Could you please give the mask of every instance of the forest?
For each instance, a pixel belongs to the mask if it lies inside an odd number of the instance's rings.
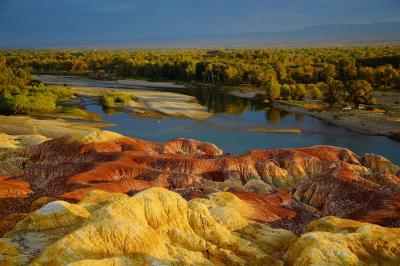
[[[220,86],[250,86],[265,89],[267,98],[272,101],[280,99],[293,100],[304,100],[307,91],[315,99],[322,99],[330,105],[342,100],[356,104],[373,104],[377,102],[370,94],[372,90],[400,90],[400,45],[384,46],[320,48],[251,49],[211,50],[38,50],[0,50],[0,67],[10,69],[1,73],[2,76],[9,75],[14,79],[12,86],[26,89],[28,74],[56,74],[85,76],[89,78],[113,80],[127,78],[154,80],[168,80]],[[6,76],[0,81],[1,99],[10,97],[4,94]],[[31,86],[28,95],[39,93],[42,88]]]
[[[49,113],[57,111],[57,105],[60,100],[70,97],[71,93],[67,88],[46,86],[33,78],[28,71],[22,68],[13,69],[6,66],[5,61],[0,58],[0,114],[22,114],[35,112],[42,113]]]

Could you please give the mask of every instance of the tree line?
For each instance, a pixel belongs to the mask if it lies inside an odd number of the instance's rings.
[[[196,82],[220,85],[241,85],[245,84],[266,89],[271,101],[279,98],[300,100],[305,98],[305,92],[309,90],[315,99],[321,98],[327,102],[332,104],[342,99],[356,103],[374,103],[374,99],[369,94],[375,88],[383,91],[392,90],[400,90],[400,45],[392,46],[325,48],[248,49],[212,50],[106,50],[96,51],[92,50],[82,51],[49,50],[37,51],[4,51],[0,53],[6,60],[7,66],[13,69],[28,69],[31,73],[42,74],[65,74],[84,75],[92,78],[103,79],[142,78],[153,80],[171,80],[189,82]]]

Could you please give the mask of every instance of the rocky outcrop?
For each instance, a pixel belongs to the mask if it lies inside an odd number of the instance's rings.
[[[0,132],[0,149],[17,149],[15,148],[30,146],[39,144],[49,139],[41,135],[9,135],[5,133]]]
[[[187,139],[177,139],[163,143],[159,143],[126,137],[82,123],[73,123],[62,120],[43,120],[20,116],[0,116],[0,265],[400,265],[400,168],[382,156],[367,153],[360,158],[348,149],[328,146],[321,146],[293,149],[257,150],[238,156],[225,154],[213,144]],[[167,104],[157,111],[166,113]]]
[[[310,232],[302,235],[296,243],[290,247],[284,258],[287,265],[388,265],[400,265],[400,228],[386,228],[375,225],[357,222],[352,220],[341,219],[334,217],[326,217],[310,224],[309,228]]]
[[[30,181],[37,187],[61,180],[66,184],[64,198],[74,200],[78,200],[89,191],[95,189],[117,192],[132,193],[153,186],[167,187],[177,191],[191,189],[208,193],[224,190],[236,187],[243,187],[246,191],[256,193],[269,193],[282,189],[290,191],[298,180],[313,178],[329,172],[333,168],[339,168],[343,165],[355,165],[361,169],[357,158],[348,150],[328,146],[303,149],[286,149],[271,151],[254,151],[238,157],[227,155],[221,156],[222,152],[212,144],[180,139],[165,143],[155,143],[129,138],[121,138],[115,141],[86,144],[81,144],[74,142],[65,145],[65,140],[57,139],[32,148],[30,152],[32,158],[38,162],[26,170],[26,174],[31,176]],[[44,171],[48,165],[51,171],[51,177]],[[62,186],[52,185],[51,191]],[[362,180],[357,171],[357,180]],[[60,195],[64,191],[57,191],[56,195]]]
[[[392,227],[400,227],[400,194],[397,192],[399,188],[397,181],[398,177],[390,174],[382,173],[374,173],[369,169],[360,171],[357,167],[342,166],[333,170],[314,179],[302,180],[296,184],[293,195],[296,200],[304,203],[317,209],[322,216],[332,215]]]
[[[5,203],[1,208],[7,210],[3,213],[6,215],[0,219],[0,236],[4,235],[7,232],[13,229],[16,224],[27,216],[29,212],[33,212],[39,209],[48,203],[57,200],[54,198],[46,197],[42,197],[34,201],[31,205],[27,213],[23,212],[26,209],[18,209],[18,206],[22,206],[14,203],[19,200],[25,202],[25,205],[29,203],[28,199],[19,197],[20,198],[12,198],[7,201],[3,199],[2,202]],[[5,205],[8,203],[10,205]]]
[[[392,163],[387,159],[382,156],[366,153],[361,159],[361,164],[368,168],[373,172],[387,173],[395,175],[400,175],[400,167]]]
[[[0,237],[0,265],[110,265],[307,265],[311,264],[358,265],[399,265],[399,229],[385,227],[400,227],[400,183],[399,168],[383,157],[369,154],[360,158],[347,149],[328,146],[319,146],[295,149],[257,150],[238,156],[225,154],[214,144],[185,139],[177,139],[164,143],[159,143],[124,137],[111,132],[78,130],[73,136],[58,138],[23,148],[12,147],[0,151]],[[61,133],[61,128],[51,132]]]
[[[41,143],[49,139],[66,137],[74,139],[84,143],[108,141],[114,140],[121,137],[121,135],[117,133],[98,129],[95,124],[75,123],[59,119],[53,120],[36,119],[28,116],[6,116],[0,115],[0,150],[4,148],[12,148],[29,146]]]
[[[160,188],[151,188],[130,198],[125,195],[100,192],[91,192],[76,205],[63,201],[55,201],[30,214],[16,225],[15,229],[0,239],[1,263],[8,265],[89,265],[108,265],[113,262],[117,265],[278,265],[283,265],[282,256],[285,252],[298,238],[292,233],[281,229],[272,229],[265,225],[249,221],[246,217],[253,212],[252,207],[232,194],[224,192],[214,193],[203,199],[194,199],[188,202],[176,193]]]
[[[91,191],[80,201],[75,204],[60,200],[51,202],[35,211],[25,215],[17,225],[0,240],[0,265],[169,265],[369,265],[398,265],[400,261],[400,229],[384,227],[330,216],[312,222],[308,225],[307,232],[299,237],[289,231],[282,229],[273,229],[263,223],[256,222],[249,218],[259,214],[260,205],[269,203],[256,198],[245,201],[228,192],[217,192],[202,198],[197,198],[187,201],[178,194],[163,188],[151,188],[130,197],[125,194],[99,191]],[[273,200],[290,201],[286,194],[282,192]],[[249,199],[251,194],[236,191]]]
[[[29,162],[29,160],[28,156],[24,150],[20,149],[7,149],[1,150],[1,147],[0,149],[0,176],[5,176],[14,175],[20,173],[26,166]]]
[[[85,131],[81,134],[76,134],[72,137],[54,139],[28,148],[15,150],[0,158],[0,172],[4,174],[0,181],[2,185],[0,193],[0,219],[10,214],[29,212],[33,202],[41,197],[48,197],[75,202],[81,200],[91,191],[97,190],[122,193],[131,195],[152,187],[163,187],[178,193],[187,199],[206,196],[211,193],[222,191],[230,191],[243,200],[255,206],[257,210],[253,220],[270,223],[272,227],[285,228],[298,234],[302,233],[309,222],[322,216],[333,215],[391,227],[400,226],[399,177],[396,166],[380,156],[366,155],[361,159],[349,150],[330,146],[319,146],[295,149],[258,150],[249,152],[240,156],[224,155],[220,149],[213,144],[185,139],[177,139],[164,143],[159,143],[124,137],[111,133],[96,131],[89,133]]]
[[[22,213],[26,212],[26,206],[30,204],[29,198],[32,193],[29,183],[24,181],[13,179],[8,178],[10,177],[0,177],[0,211],[1,215],[0,224],[0,235],[6,232],[13,227],[13,225],[23,217]]]

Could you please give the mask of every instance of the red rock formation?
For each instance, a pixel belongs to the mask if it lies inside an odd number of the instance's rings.
[[[369,155],[360,160],[357,156],[347,149],[328,146],[319,146],[296,149],[279,149],[268,151],[252,151],[240,156],[222,155],[222,151],[212,144],[183,139],[178,139],[165,143],[158,143],[124,137],[113,141],[85,144],[65,139],[51,140],[30,148],[25,152],[29,160],[22,172],[0,180],[0,206],[4,206],[0,212],[0,218],[10,213],[27,212],[33,201],[43,196],[55,197],[72,201],[78,201],[91,190],[99,190],[132,194],[147,188],[155,186],[168,188],[177,192],[186,198],[201,197],[212,192],[229,190],[252,205],[255,210],[254,220],[274,223],[278,227],[284,227],[300,233],[309,221],[318,217],[316,209],[324,215],[336,215],[389,226],[397,225],[396,221],[400,216],[398,195],[395,191],[400,189],[397,168],[384,158]],[[7,206],[11,198],[12,204]]]
[[[24,181],[12,179],[9,177],[1,177],[0,175],[0,199],[9,198],[26,198],[31,192],[30,188],[29,183]]]
[[[0,218],[6,215],[20,212],[25,208],[24,206],[29,203],[29,197],[32,193],[30,186],[28,182],[16,179],[13,179],[9,177],[0,177]]]
[[[12,229],[17,222],[25,217],[25,214],[20,213],[29,202],[28,198],[31,193],[30,186],[28,182],[23,181],[15,179],[11,179],[10,177],[0,177],[0,237],[7,231]]]
[[[380,186],[379,183],[374,183],[369,180],[365,180],[353,173],[356,178],[349,178],[349,169],[344,170],[336,171],[310,179],[300,181],[296,186],[294,197],[298,200],[316,208],[320,211],[322,216],[327,216],[331,215],[353,219],[382,225],[390,227],[400,227],[400,194],[389,189],[385,186]],[[347,172],[344,176],[343,172]]]
[[[287,217],[291,218],[297,216],[296,212],[295,212],[283,207],[285,205],[293,201],[293,200],[290,194],[286,192],[281,190],[275,193],[268,195],[264,195],[252,193],[237,189],[229,190],[241,199],[241,200],[245,201],[251,205],[255,211],[255,212],[252,218],[255,220],[262,222],[270,222],[278,220],[283,217]]]
[[[395,174],[399,175],[400,173],[400,167],[392,163],[387,159],[382,156],[371,154],[365,154],[361,159],[361,164],[365,166],[370,169],[374,172],[381,172]]]

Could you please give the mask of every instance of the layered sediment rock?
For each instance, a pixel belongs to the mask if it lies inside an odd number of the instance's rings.
[[[91,192],[78,204],[71,204],[64,201],[55,201],[30,214],[0,241],[1,262],[10,265],[67,265],[106,265],[112,263],[118,265],[244,265],[249,263],[255,265],[283,265],[282,254],[298,239],[293,233],[280,229],[272,229],[265,225],[249,221],[246,217],[253,212],[252,208],[231,193],[221,192],[213,194],[203,199],[194,199],[188,202],[176,193],[160,188],[152,188],[129,198],[122,194],[112,194]]]
[[[257,150],[238,156],[226,155],[214,144],[185,139],[178,139],[163,143],[159,143],[124,137],[116,133],[100,130],[87,125],[58,120],[40,120],[29,117],[0,116],[0,238],[0,265],[225,265],[400,265],[400,168],[382,156],[366,154],[360,158],[349,150],[330,146],[319,146],[295,149]]]
[[[299,237],[287,230],[270,228],[266,225],[248,219],[258,213],[257,206],[249,203],[228,192],[219,192],[211,194],[204,198],[198,198],[187,201],[178,194],[162,188],[151,188],[130,197],[125,194],[91,191],[78,203],[74,204],[63,201],[54,201],[29,214],[0,240],[0,265],[174,265],[398,265],[400,261],[400,229],[386,228],[371,224],[333,217],[326,217],[308,224],[308,232]]]
[[[109,141],[121,137],[121,135],[114,132],[106,131],[96,128],[96,124],[74,123],[59,119],[55,120],[50,120],[36,119],[29,116],[6,116],[0,115],[0,150],[4,148],[13,148],[29,146],[41,143],[47,140],[55,138],[69,137],[84,143],[105,141]]]
[[[98,131],[89,134],[77,135],[72,138],[63,138],[51,140],[28,148],[15,150],[7,156],[0,157],[0,165],[4,175],[1,179],[0,202],[0,218],[16,213],[27,213],[35,200],[44,196],[75,202],[79,201],[89,192],[95,190],[124,193],[131,195],[151,187],[163,187],[179,193],[186,199],[201,197],[220,191],[229,191],[258,208],[257,214],[251,219],[270,223],[272,226],[285,228],[300,234],[309,222],[322,216],[333,215],[391,227],[399,226],[400,209],[399,194],[400,186],[398,168],[383,157],[367,154],[361,159],[349,150],[330,146],[319,146],[295,149],[281,149],[266,151],[252,151],[240,156],[223,155],[221,150],[213,144],[185,139],[178,139],[164,143],[156,143],[133,138],[128,138],[109,133]]]
[[[225,155],[213,144],[180,138],[161,144],[95,130],[90,132],[83,131],[73,137],[58,138],[25,148],[13,147],[0,151],[0,234],[5,236],[0,241],[0,265],[65,265],[120,264],[203,265],[298,265],[319,264],[352,265],[378,264],[397,265],[399,261],[398,239],[400,230],[382,227],[400,227],[400,168],[383,157],[369,154],[360,158],[347,149],[329,146],[249,152],[240,156]]]
[[[326,217],[310,224],[309,229],[310,232],[302,235],[296,243],[290,247],[284,258],[288,265],[400,265],[400,228],[386,228],[375,225],[357,222],[352,220],[341,219],[334,217]]]
[[[387,159],[382,156],[371,154],[365,154],[361,159],[361,164],[370,169],[372,170],[370,171],[376,172],[387,173],[395,175],[400,175],[400,167],[392,163]]]
[[[293,195],[296,200],[303,202],[317,209],[322,216],[333,215],[386,226],[395,227],[400,227],[400,199],[398,177],[392,174],[384,172],[375,172],[368,168],[360,167],[356,165],[341,165],[313,179],[302,180],[297,183]]]

